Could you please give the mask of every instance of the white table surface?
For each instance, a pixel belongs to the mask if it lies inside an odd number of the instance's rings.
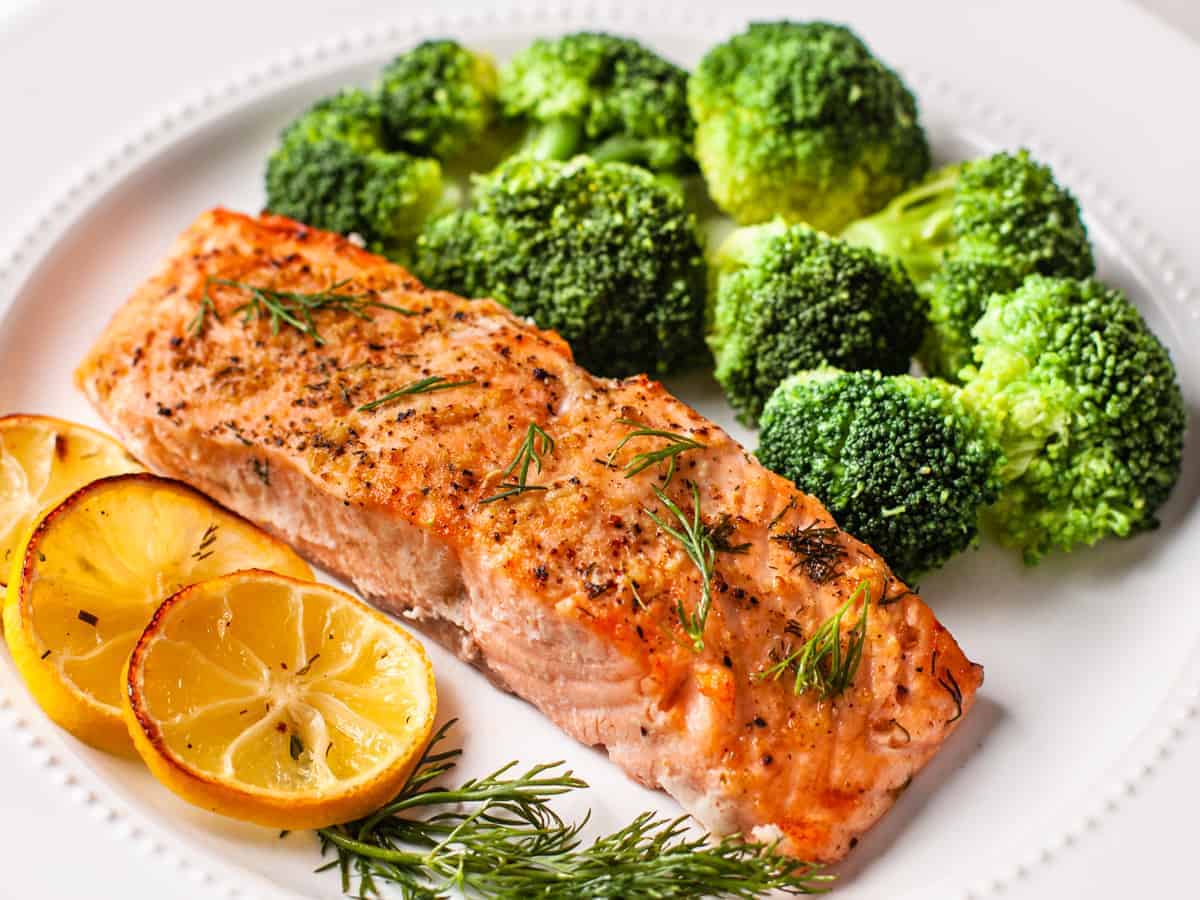
[[[6,123],[0,170],[0,250],[12,243],[26,223],[76,166],[140,120],[136,110],[151,111],[212,81],[222,65],[251,62],[265,39],[274,48],[296,45],[367,22],[372,3],[323,4],[301,12],[297,3],[284,0],[206,0],[185,13],[182,4],[129,0],[64,4],[38,0],[0,0],[0,56],[21,62],[30,77],[0,86],[0,103]],[[86,871],[97,896],[169,897],[173,900],[211,900],[212,894],[160,859],[149,860],[140,845],[114,838],[115,830],[95,828],[93,840],[63,842],[60,825],[89,814],[79,792],[55,787],[44,766],[45,750],[29,747],[11,723],[13,712],[0,705],[0,837],[7,862],[0,877],[0,900],[66,898],[54,874],[65,867]],[[1196,897],[1192,804],[1200,794],[1200,737],[1193,722],[1150,778],[1120,812],[1057,861],[1011,889],[1013,898]],[[1193,87],[1173,83],[1170,73],[1200,50],[1183,32],[1200,41],[1200,3],[1195,0],[1141,0],[1159,19],[1118,0],[1073,4],[1081,17],[1098,14],[1119,17],[1128,40],[1120,54],[1122,66],[1152,66],[1164,74],[1163,92],[1176,95],[1180,112],[1194,110]],[[1194,168],[1173,209],[1166,210],[1157,229],[1170,244],[1172,228],[1185,227],[1200,199]],[[199,46],[188,41],[187,15],[221,16],[231,24],[220,46]],[[76,123],[77,141],[51,144],[38,143],[38,124],[48,116],[69,116]],[[69,66],[79,75],[78,91],[68,95],[38,83],[37,71],[46,65]],[[1138,59],[1139,40],[1154,32],[1170,53],[1152,60]],[[469,5],[463,0],[437,0],[441,8]],[[1101,135],[1105,123],[1094,119],[1092,127]],[[405,3],[394,3],[395,14],[402,17]],[[113,60],[131,58],[137,63],[116,65]],[[271,27],[248,28],[249,19]],[[1087,37],[1083,20],[1077,39]],[[1194,260],[1187,260],[1193,274],[1199,270]],[[1076,76],[1088,78],[1086,66]],[[1136,199],[1136,185],[1126,193]]]
[[[1193,38],[1200,42],[1200,4],[1193,0],[1138,0],[1139,4],[1171,25],[1188,34]]]

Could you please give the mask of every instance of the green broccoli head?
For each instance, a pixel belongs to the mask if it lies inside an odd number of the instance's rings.
[[[451,39],[426,41],[394,59],[383,71],[380,84],[380,101],[384,134],[389,147],[448,161],[476,151],[479,144],[485,140],[497,117],[497,70],[490,57],[467,49]]]
[[[999,154],[942,169],[916,188],[894,199],[882,212],[848,226],[841,237],[901,260],[921,291],[929,296],[931,328],[921,358],[931,372],[954,379],[962,366],[970,362],[971,330],[981,314],[989,292],[1011,290],[1030,273],[1075,278],[1088,277],[1095,269],[1088,237],[1075,198],[1055,180],[1053,172],[1023,151]]]
[[[767,467],[793,480],[799,488],[823,501],[842,527],[874,548],[906,581],[940,566],[976,541],[981,510],[997,498],[1001,484],[997,473],[1004,457],[988,430],[962,402],[958,389],[938,379],[821,369],[791,376],[773,393],[764,410],[758,458]]]
[[[555,329],[570,343],[581,364],[603,375],[625,375],[642,371],[665,373],[692,361],[703,347],[704,267],[698,231],[680,196],[643,169],[620,163],[598,163],[583,156],[566,163],[517,157],[486,177],[477,178],[471,207],[431,223],[419,240],[415,270],[428,284],[470,296],[491,296],[542,327]]]
[[[919,181],[929,169],[930,155],[913,96],[896,74],[872,55],[868,47],[848,28],[826,23],[754,23],[748,30],[709,51],[689,81],[689,103],[696,122],[696,154],[713,200],[741,224],[761,222],[780,216],[832,232],[877,209],[897,193]]]
[[[972,364],[974,341],[970,330],[986,309],[988,299],[994,294],[1011,292],[1023,279],[1007,264],[971,259],[949,259],[929,278],[926,292],[929,298],[929,326],[918,354],[927,371],[955,381],[962,370]]]
[[[1125,537],[1156,526],[1155,512],[1167,498],[1180,472],[1185,413],[1181,392],[1169,354],[1122,292],[1092,280],[1057,279],[1034,275],[1011,293],[993,296],[974,330],[976,368],[967,370],[964,399],[990,423],[1007,455],[1004,493],[991,515],[1004,541],[1023,550],[1031,564],[1052,549],[1068,550],[1111,536]]]
[[[361,236],[374,251],[401,254],[412,242],[427,218],[443,209],[445,201],[440,166],[436,160],[380,151],[361,152],[342,140],[304,140],[294,136],[279,147],[268,161],[266,176],[267,209],[304,222],[316,228]]]
[[[1090,243],[1076,199],[1067,189],[1058,184],[1050,168],[1031,159],[1026,150],[1014,154],[1000,153],[964,166],[954,200],[952,213],[957,242],[953,256],[962,259],[1004,261],[1014,256],[1025,269],[1024,275],[1034,273],[1067,277],[1088,277],[1095,269]]]
[[[889,374],[907,372],[926,325],[926,304],[899,265],[867,249],[855,247],[804,226],[777,222],[735,230],[716,252],[711,264],[713,282],[708,342],[716,361],[715,376],[744,421],[753,422],[780,381],[793,373],[826,365],[846,369],[876,369]]]
[[[511,60],[501,74],[500,99],[505,115],[529,123],[524,153],[532,158],[563,160],[583,152],[598,160],[633,162],[655,170],[677,170],[690,164],[693,126],[687,105],[687,73],[634,40],[600,33],[582,32],[557,38],[537,40]]]
[[[281,135],[281,143],[337,140],[348,144],[356,150],[366,152],[383,149],[380,108],[377,98],[361,90],[350,89],[321,100],[287,126]]]

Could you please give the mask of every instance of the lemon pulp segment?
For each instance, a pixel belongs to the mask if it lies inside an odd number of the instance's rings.
[[[420,644],[390,620],[354,598],[332,588],[265,573],[244,572],[189,587],[167,602],[143,635],[129,663],[126,716],[135,744],[159,779],[187,799],[218,812],[278,827],[319,827],[365,814],[397,793],[430,734],[437,705],[432,670]]]
[[[140,470],[141,466],[112,438],[84,426],[44,416],[12,415],[0,418],[0,586],[5,584],[19,545],[35,522],[40,512],[63,499],[79,487],[101,477]]]
[[[182,484],[150,475],[134,474],[102,479],[82,489],[51,511],[30,537],[22,554],[21,579],[10,585],[5,610],[6,637],[21,672],[34,695],[51,717],[83,740],[106,749],[131,750],[120,715],[122,671],[129,654],[160,602],[184,586],[238,569],[262,567],[311,578],[311,570],[290,548]]]

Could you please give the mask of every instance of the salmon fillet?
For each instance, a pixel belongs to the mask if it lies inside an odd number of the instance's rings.
[[[575,366],[567,344],[488,300],[470,300],[424,288],[407,271],[340,238],[276,216],[254,218],[219,209],[204,214],[181,236],[162,267],[125,303],[77,371],[78,384],[132,452],[151,468],[189,483],[294,545],[317,564],[351,582],[376,605],[406,618],[536,707],[583,744],[601,746],[633,779],[666,790],[710,831],[781,840],[786,852],[815,861],[837,861],[884,812],[970,709],[982,675],[924,603],[867,547],[839,530],[822,504],[762,467],[733,439],[647,377],[602,380]],[[794,691],[793,676],[761,678],[856,592],[872,597],[861,663],[849,688],[837,696]],[[336,288],[408,310],[368,309],[369,319],[330,309],[314,315],[323,342],[234,313],[250,294],[215,278],[304,293]],[[656,485],[690,518],[694,484],[705,526],[720,534],[715,563],[702,649],[697,651],[680,620],[700,603],[704,580],[681,543],[652,520],[678,525],[654,491]],[[664,462],[627,478],[625,467],[636,454],[663,447],[663,439],[639,436],[608,457],[632,427],[620,419],[678,433],[704,445],[681,454],[669,485]],[[520,474],[503,472],[517,456],[533,422],[555,442],[526,482],[539,488],[488,502]],[[407,384],[438,376],[467,386],[402,396],[369,412],[359,407]],[[842,622],[843,644],[862,612],[857,599]],[[196,335],[189,329],[207,295],[214,306]]]

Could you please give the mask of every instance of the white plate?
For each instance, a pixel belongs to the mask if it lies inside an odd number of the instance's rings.
[[[990,892],[1079,838],[1119,795],[1131,790],[1158,748],[1182,697],[1198,684],[1200,608],[1184,595],[1200,526],[1194,508],[1200,472],[1192,465],[1166,508],[1161,532],[1025,570],[1012,556],[990,547],[959,559],[923,585],[923,594],[973,658],[985,664],[987,679],[975,709],[943,751],[840,870],[839,897],[921,897]],[[97,421],[70,384],[72,367],[131,289],[151,270],[177,233],[200,211],[218,203],[253,210],[261,203],[261,164],[279,126],[311,100],[347,83],[367,81],[392,54],[426,35],[448,33],[503,57],[535,35],[598,23],[569,11],[498,20],[490,17],[421,23],[361,33],[281,58],[251,75],[221,84],[197,101],[177,107],[83,175],[24,243],[38,254],[27,279],[5,281],[17,261],[0,262],[0,411],[27,410]],[[257,897],[335,896],[332,876],[312,876],[316,845],[304,834],[279,841],[274,833],[227,823],[191,809],[158,788],[138,766],[95,754],[42,721],[6,661],[0,665],[0,690],[77,780],[134,812],[121,826],[173,851],[227,894]],[[909,56],[890,54],[914,85],[938,156],[952,158],[1024,141],[1080,191],[1105,277],[1127,289],[1172,349],[1192,410],[1200,393],[1199,325],[1184,308],[1185,290],[1157,242],[1056,148],[1010,120],[919,69],[919,43]],[[596,828],[616,828],[641,809],[675,810],[669,798],[635,787],[599,754],[572,743],[522,702],[494,691],[476,672],[432,646],[444,713],[464,720],[458,734],[467,751],[460,774],[477,774],[507,760],[566,759],[594,788],[562,806],[575,814],[590,806]],[[737,26],[698,15],[661,9],[652,17],[607,22],[614,29],[638,35],[682,63],[691,64],[706,47]],[[728,426],[732,419],[713,386],[695,378],[676,387],[703,412]],[[857,23],[868,42],[874,38],[869,20]]]

